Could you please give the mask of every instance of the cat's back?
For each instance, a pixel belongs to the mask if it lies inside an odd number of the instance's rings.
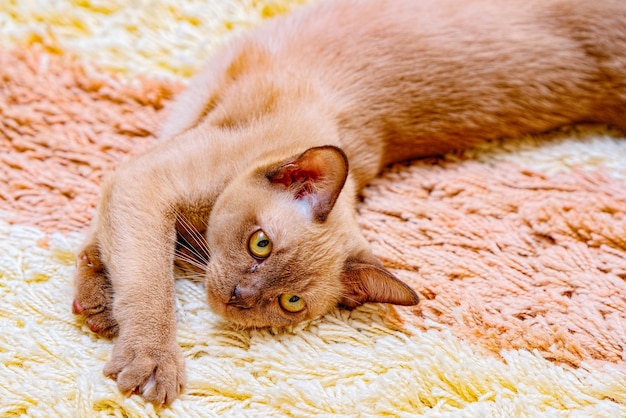
[[[375,136],[400,146],[398,155],[388,155],[386,161],[395,161],[401,157],[438,154],[454,146],[467,145],[478,139],[491,136],[504,137],[526,132],[540,132],[568,123],[587,120],[615,123],[612,114],[621,115],[623,109],[605,109],[604,104],[613,101],[621,103],[623,98],[614,99],[607,96],[624,94],[626,84],[623,69],[626,64],[626,3],[622,0],[399,0],[322,0],[285,17],[271,22],[250,38],[269,50],[275,73],[290,72],[317,82],[347,105],[338,118],[346,129],[359,130],[362,136]],[[506,122],[484,126],[493,115]],[[527,114],[543,115],[527,123]],[[420,151],[414,154],[405,150],[409,146]],[[403,138],[411,138],[411,144],[405,146]],[[459,137],[468,143],[460,145]],[[434,145],[432,137],[440,138]]]
[[[402,72],[402,65],[426,67],[426,63],[464,62],[474,57],[485,63],[489,59],[503,59],[503,53],[514,48],[519,62],[536,60],[555,51],[572,52],[571,45],[563,44],[564,40],[577,32],[592,31],[597,27],[617,28],[616,22],[621,22],[621,30],[626,30],[626,3],[621,0],[599,0],[592,2],[584,0],[320,0],[288,15],[270,22],[252,35],[252,39],[266,47],[278,63],[310,73],[321,72],[328,80],[331,74],[364,77],[364,71],[376,72],[392,66],[396,73]],[[338,81],[344,83],[351,80],[335,77]]]
[[[521,34],[532,38],[533,26],[539,27],[537,0],[321,0],[269,23],[251,36],[278,59],[283,59],[293,65],[303,64],[303,68],[361,68],[365,64],[382,67],[385,59],[394,60],[394,64],[403,59],[411,60],[423,56],[444,56],[454,52],[456,57],[482,50],[486,53],[489,42],[522,41]],[[543,13],[547,10],[550,4],[566,3],[572,8],[581,0],[544,0]],[[470,47],[463,51],[460,46]]]

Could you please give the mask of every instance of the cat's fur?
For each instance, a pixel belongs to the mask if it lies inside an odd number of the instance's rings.
[[[104,335],[118,337],[104,373],[116,379],[122,393],[138,392],[154,403],[171,403],[185,382],[184,361],[176,340],[174,274],[175,253],[200,275],[206,258],[206,285],[209,303],[216,312],[242,326],[282,326],[324,314],[339,304],[353,307],[368,301],[414,304],[419,300],[415,292],[392,276],[374,257],[355,222],[355,199],[359,190],[388,163],[467,147],[487,139],[540,132],[576,122],[600,122],[626,129],[626,1],[614,0],[333,0],[273,20],[228,44],[178,98],[157,145],[144,154],[124,163],[105,181],[95,224],[79,255],[74,311],[86,316],[91,329]],[[261,261],[251,256],[247,248],[249,236],[260,227],[272,238],[272,255]],[[287,313],[277,302],[283,293],[300,295],[307,307],[299,313]]]

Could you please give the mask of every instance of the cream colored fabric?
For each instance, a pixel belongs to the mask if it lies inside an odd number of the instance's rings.
[[[253,27],[263,19],[286,12],[296,5],[303,4],[306,0],[70,0],[43,1],[39,0],[0,0],[0,45],[10,47],[16,44],[43,44],[52,51],[71,51],[91,60],[106,69],[129,75],[161,76],[180,79],[191,76],[216,48],[239,30]]]

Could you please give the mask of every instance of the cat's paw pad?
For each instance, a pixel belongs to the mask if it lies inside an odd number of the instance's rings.
[[[103,306],[88,308],[83,308],[79,301],[74,299],[73,306],[73,313],[81,315],[85,318],[85,322],[91,331],[101,336],[108,338],[112,338],[117,336],[119,332],[119,327],[117,321],[113,318],[111,309]]]
[[[103,370],[105,375],[117,381],[119,390],[125,395],[138,394],[148,401],[156,405],[170,405],[181,392],[185,383],[185,362],[180,348],[175,344],[170,347],[157,347],[147,348],[137,344],[130,344],[123,341],[117,341],[111,358]]]
[[[73,313],[84,317],[86,323],[93,332],[108,338],[112,338],[118,334],[118,325],[113,317],[111,308],[113,297],[113,292],[109,280],[99,259],[99,257],[95,249],[88,247],[79,256],[77,262],[77,268],[75,278],[75,297],[72,304],[72,309]]]

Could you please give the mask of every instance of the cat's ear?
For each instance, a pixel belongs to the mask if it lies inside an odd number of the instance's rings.
[[[297,157],[282,163],[268,171],[266,176],[272,184],[278,187],[283,187],[293,195],[294,199],[305,202],[311,211],[312,218],[318,222],[324,222],[332,209],[345,183],[348,173],[348,161],[344,152],[339,148],[332,146],[323,146],[309,149]]]
[[[371,254],[364,254],[346,261],[341,279],[344,286],[344,292],[339,303],[349,308],[353,308],[368,302],[389,303],[399,305],[409,306],[418,304],[419,298],[415,291],[384,268],[380,262]]]

